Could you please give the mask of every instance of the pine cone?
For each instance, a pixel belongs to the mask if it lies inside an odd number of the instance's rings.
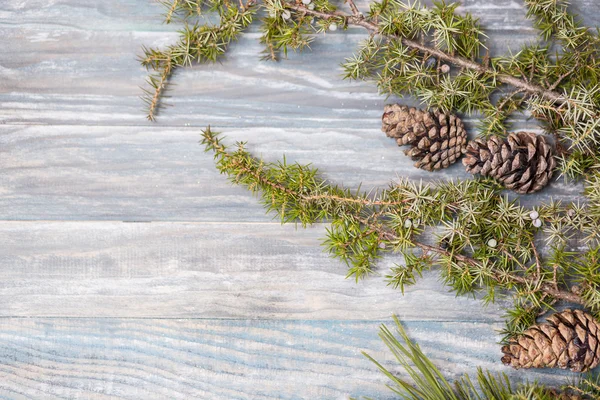
[[[598,342],[600,334],[600,324],[590,315],[580,310],[566,310],[560,313],[556,313],[547,318],[547,323],[538,324],[528,329],[520,336],[511,340],[509,344],[502,347],[503,356],[502,362],[515,368],[531,368],[556,367],[564,369],[570,369],[574,372],[585,372],[598,366],[600,362],[600,347]]]
[[[406,150],[405,154],[416,160],[415,166],[429,171],[445,168],[454,163],[466,150],[467,136],[463,123],[458,117],[438,111],[425,111],[396,104],[385,106],[384,113],[382,117],[382,129],[388,137],[396,138],[399,146],[410,145],[410,149]]]
[[[492,177],[498,180],[507,188],[523,194],[536,192],[546,186],[552,176],[556,163],[551,145],[546,142],[546,137],[527,132],[510,133],[505,141],[493,135],[488,140],[476,139],[468,144],[463,163],[469,173]]]

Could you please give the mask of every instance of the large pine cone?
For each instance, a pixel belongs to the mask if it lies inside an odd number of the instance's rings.
[[[487,141],[479,138],[469,143],[463,163],[469,173],[492,177],[498,180],[507,188],[523,194],[536,192],[546,186],[552,176],[556,163],[551,145],[547,143],[546,137],[528,132],[510,133],[505,141],[493,135]]]
[[[429,171],[445,168],[454,163],[466,151],[467,135],[463,124],[459,117],[437,111],[426,111],[397,104],[385,106],[384,113],[382,117],[382,129],[388,137],[396,138],[399,146],[410,145],[410,149],[406,150],[405,154],[416,160],[415,166]]]
[[[547,323],[538,324],[528,329],[520,336],[511,340],[509,344],[502,347],[503,356],[502,362],[515,368],[533,368],[556,367],[564,369],[570,369],[575,372],[585,372],[598,366],[600,362],[600,349],[599,345],[600,325],[592,316],[580,310],[566,310],[560,313],[556,313],[547,318]]]

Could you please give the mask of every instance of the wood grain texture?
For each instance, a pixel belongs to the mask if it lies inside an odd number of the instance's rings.
[[[394,371],[401,373],[376,335],[380,321],[310,321],[216,320],[98,319],[11,319],[0,319],[0,394],[3,398],[86,399],[187,399],[192,398],[215,399],[346,399],[350,396],[370,396],[380,399],[392,399],[385,386],[385,379],[359,351],[366,351]],[[410,335],[419,339],[424,351],[433,358],[442,370],[452,378],[481,366],[508,372],[515,383],[523,380],[523,373],[500,367],[497,361],[500,355],[489,328],[499,328],[483,323],[416,322],[405,324]],[[560,383],[561,374],[528,373],[527,378]]]
[[[440,284],[436,273],[429,274],[403,297],[399,291],[387,286],[383,278],[394,262],[401,262],[400,256],[391,256],[380,263],[380,276],[375,275],[357,284],[351,279],[344,279],[347,272],[345,264],[329,258],[319,245],[325,233],[323,226],[295,231],[293,226],[281,226],[275,223],[164,223],[62,222],[0,223],[0,241],[4,247],[0,260],[3,279],[0,285],[0,316],[129,317],[257,318],[266,319],[350,319],[381,320],[396,313],[406,320],[435,320],[440,317],[453,321],[492,321],[500,319],[502,303],[483,309],[477,300],[455,296]]]
[[[161,25],[160,13],[162,9],[150,0],[109,0],[97,5],[75,0],[46,2],[10,0],[0,4],[0,37],[4,38],[3,51],[0,55],[0,122],[26,124],[149,125],[143,118],[139,86],[144,84],[146,73],[136,60],[142,45],[161,47],[176,39],[176,25]],[[231,46],[231,52],[218,67],[201,66],[179,71],[175,76],[171,102],[175,106],[166,110],[159,119],[160,125],[203,126],[210,124],[231,127],[263,126],[286,128],[363,128],[380,116],[384,100],[372,83],[342,81],[340,63],[352,54],[358,42],[367,36],[357,28],[346,32],[327,33],[324,37],[318,37],[311,46],[312,51],[301,54],[290,54],[289,59],[278,63],[259,62],[262,48],[258,43],[257,28]],[[524,18],[524,9],[518,0],[500,0],[492,2],[469,0],[462,8],[475,14],[489,30],[489,46],[494,54],[504,54],[509,48],[515,51],[523,44],[536,38],[535,32]],[[594,0],[585,0],[583,7],[594,7]],[[367,1],[359,4],[365,10]]]
[[[41,126],[0,126],[0,218],[7,220],[75,220],[247,222],[269,222],[274,215],[266,215],[262,206],[245,189],[233,186],[215,169],[212,155],[204,153],[199,143],[200,128]],[[326,179],[356,189],[361,183],[364,190],[383,188],[402,177],[418,180],[430,181],[471,177],[459,163],[442,172],[431,173],[411,167],[413,163],[394,142],[380,131],[378,119],[368,120],[369,129],[287,129],[265,128],[223,129],[228,144],[234,145],[236,141],[248,141],[248,150],[268,161],[279,161],[284,154],[288,162],[311,163],[320,170]],[[523,205],[534,205],[551,197],[567,201],[575,199],[582,187],[557,179],[542,194],[521,197]]]
[[[0,2],[0,334],[0,398],[136,399],[189,398],[211,399],[310,398],[336,399],[362,395],[388,399],[383,378],[358,351],[365,349],[381,360],[391,361],[376,335],[379,322],[389,323],[393,312],[406,322],[410,333],[450,376],[475,372],[476,365],[511,374],[511,378],[560,382],[563,374],[540,371],[514,372],[500,366],[497,330],[501,328],[503,302],[484,309],[477,300],[455,296],[440,284],[435,272],[428,274],[405,296],[386,286],[382,277],[398,257],[385,257],[376,275],[357,284],[344,278],[347,267],[324,254],[319,246],[325,228],[322,224],[303,231],[271,221],[256,200],[242,188],[232,186],[214,170],[212,157],[201,152],[198,128],[211,124],[228,135],[227,141],[247,140],[251,151],[273,162],[285,154],[288,160],[316,165],[327,179],[355,188],[383,187],[399,175],[428,181],[467,177],[460,165],[435,175],[416,170],[398,148],[379,131],[379,120],[385,100],[371,83],[342,81],[339,65],[366,35],[357,29],[317,37],[310,51],[277,63],[258,62],[261,50],[256,27],[238,41],[220,65],[188,68],[176,73],[171,104],[155,125],[145,121],[139,94],[146,75],[135,59],[142,45],[163,46],[176,39],[177,25],[161,25],[160,8],[151,0],[111,0],[95,2],[76,0],[4,0]],[[488,29],[492,54],[502,54],[536,38],[520,0],[465,0],[460,10],[472,12]],[[557,182],[541,194],[522,198],[523,205],[549,199],[574,200],[582,187]],[[600,24],[597,0],[576,0],[574,6],[591,26]],[[536,129],[534,122],[524,116],[515,118],[515,128]],[[368,1],[360,0],[359,7],[366,11]],[[466,117],[469,127],[476,117]]]

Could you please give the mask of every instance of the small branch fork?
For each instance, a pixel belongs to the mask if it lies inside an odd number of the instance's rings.
[[[494,275],[493,278],[500,283],[505,283],[505,278],[515,283],[527,285],[533,285],[546,294],[556,299],[564,300],[576,304],[585,305],[583,298],[577,294],[564,290],[559,289],[557,285],[544,283],[540,285],[539,282],[539,278],[534,281],[519,275],[510,274],[500,271],[498,275]],[[452,257],[463,263],[471,265],[476,265],[478,264],[477,260],[467,256],[452,253],[446,250],[417,242],[412,242],[415,246],[425,251],[435,253],[439,255]],[[539,265],[539,261],[536,260],[536,264]]]
[[[533,285],[537,287],[546,294],[556,299],[564,300],[576,304],[585,305],[583,298],[577,294],[564,290],[559,289],[557,283],[549,284],[539,284],[539,278],[533,281],[519,275],[511,274],[501,271],[494,271],[499,273],[493,277],[498,283],[505,283],[506,279],[518,284]],[[477,260],[465,255],[453,253],[439,247],[429,245],[416,241],[412,241],[413,245],[427,253],[432,253],[441,256],[452,257],[462,263],[474,266],[478,264]],[[392,232],[380,226],[369,224],[372,229],[380,231],[380,237],[386,240],[393,241],[397,239],[396,235]],[[535,250],[536,258],[536,269],[541,275],[541,262],[537,250]]]
[[[541,261],[536,248],[534,247],[536,266],[536,279],[533,280],[516,274],[494,269],[492,277],[499,283],[510,283],[536,287],[548,296],[576,304],[586,305],[583,299],[579,294],[560,289],[556,281],[540,284],[541,268]],[[234,162],[235,166],[243,173],[251,176],[258,182],[291,197],[299,198],[305,201],[310,201],[319,198],[326,198],[326,194],[315,195],[298,193],[279,183],[274,182],[255,169],[249,168],[241,163]],[[477,260],[466,255],[454,253],[439,247],[433,246],[417,241],[412,241],[413,245],[426,253],[431,253],[440,256],[451,257],[464,264],[475,266],[479,264]],[[376,232],[381,239],[392,242],[398,239],[396,234],[379,223],[360,217],[356,219],[362,224],[369,227],[371,232]],[[209,134],[205,134],[205,139],[210,145],[215,153],[222,157],[233,159],[232,154],[228,153],[225,147]],[[359,199],[343,197],[332,195],[331,199],[339,201],[356,202],[370,206],[391,205],[386,202],[371,201],[367,199]]]
[[[362,14],[357,7],[354,1],[355,0],[346,0],[346,2],[349,6],[351,10],[354,17],[360,18],[364,18]]]
[[[567,99],[557,92],[512,76],[505,74],[499,74],[489,67],[459,56],[449,54],[440,50],[400,36],[394,35],[381,35],[377,24],[366,20],[358,10],[352,0],[347,0],[353,14],[348,14],[337,11],[331,12],[323,12],[315,10],[311,10],[302,4],[290,3],[284,3],[285,7],[305,14],[310,15],[324,19],[343,18],[348,25],[360,26],[366,29],[374,35],[380,35],[390,39],[399,40],[406,47],[417,50],[421,53],[435,57],[439,60],[447,62],[459,67],[475,71],[480,73],[493,75],[498,81],[530,93],[538,95],[557,104],[563,104]]]

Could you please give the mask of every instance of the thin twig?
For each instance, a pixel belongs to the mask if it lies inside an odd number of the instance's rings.
[[[355,0],[346,0],[346,2],[349,6],[354,16],[359,18],[363,18],[362,14],[357,7],[354,1]]]
[[[511,99],[515,96],[520,93],[523,93],[527,90],[520,88],[519,88],[508,94],[496,107],[497,109],[501,111],[508,102]]]
[[[559,267],[557,264],[554,264],[553,267],[553,279],[552,281],[555,288],[555,289],[559,289],[558,288],[557,271]]]
[[[284,7],[303,13],[325,19],[340,18],[344,18],[348,25],[360,26],[368,30],[373,34],[378,34],[390,39],[399,40],[406,47],[417,50],[421,53],[430,55],[459,67],[475,71],[480,73],[493,75],[498,81],[524,90],[532,94],[536,94],[558,104],[564,103],[567,99],[559,93],[534,84],[507,74],[499,74],[491,68],[457,55],[452,55],[440,50],[397,35],[381,35],[377,25],[365,19],[336,11],[332,12],[324,12],[316,10],[311,10],[301,4],[285,3]]]
[[[174,0],[165,17],[165,21],[168,25],[171,22],[172,18],[173,15],[179,4],[179,0]]]
[[[301,195],[302,200],[307,201],[313,201],[323,199],[328,199],[335,200],[341,202],[360,204],[366,206],[404,206],[410,199],[405,199],[401,201],[392,201],[374,200],[367,198],[341,197],[341,196],[333,195],[329,193],[323,193],[319,194]]]
[[[159,77],[158,81],[154,84],[155,91],[149,103],[149,107],[148,112],[147,119],[154,122],[162,93],[165,88],[172,71],[173,64],[170,55],[165,62],[162,72]]]
[[[579,61],[577,61],[573,67],[568,71],[561,75],[549,88],[549,90],[555,90],[562,81],[572,73],[579,67]]]
[[[493,267],[491,277],[499,283],[508,283],[519,284],[538,287],[542,292],[556,299],[564,300],[572,303],[585,305],[583,298],[578,294],[568,291],[560,289],[551,284],[546,283],[540,284],[539,278],[534,281],[525,277],[507,272]],[[312,196],[295,192],[287,187],[271,180],[256,170],[251,169],[236,160],[232,164],[243,173],[251,175],[255,179],[262,184],[282,192],[290,196],[302,199],[308,201]],[[479,262],[475,259],[466,255],[454,253],[439,247],[433,246],[413,240],[411,242],[413,246],[421,249],[425,252],[435,253],[439,256],[451,257],[462,263],[473,266],[479,265]],[[379,223],[372,222],[369,218],[364,218],[359,216],[355,216],[356,220],[362,224],[370,228],[369,233],[377,233],[380,238],[392,242],[396,241],[398,237],[396,233]],[[204,136],[208,139],[210,139],[211,145],[215,152],[221,156],[234,159],[233,155],[228,153],[225,147],[218,142],[215,138]],[[339,200],[350,201],[356,200],[363,201],[360,199],[348,198],[341,198],[338,196],[331,196]],[[376,217],[383,214],[375,212]]]
[[[539,255],[535,244],[532,240],[531,244],[533,251],[535,259],[536,265],[536,279],[539,281],[541,278],[541,271],[542,267]]]
[[[267,43],[269,48],[271,59],[272,61],[276,61],[277,60],[273,45],[271,44],[273,43],[269,42]]]

